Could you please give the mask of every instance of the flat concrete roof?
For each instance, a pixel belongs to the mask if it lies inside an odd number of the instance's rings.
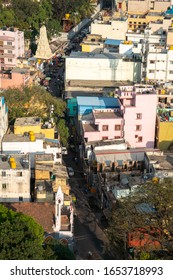
[[[20,135],[16,135],[12,133],[8,134],[5,134],[3,138],[2,143],[9,142],[31,142],[30,138],[29,137],[29,136]],[[44,134],[40,133],[36,133],[34,134],[35,138],[36,139],[44,139]]]
[[[53,154],[35,154],[35,161],[38,161],[36,162],[41,161],[39,162],[46,161],[53,161],[54,159]]]
[[[34,125],[38,125],[42,123],[41,118],[37,117],[25,117],[21,118],[17,118],[15,121],[14,126],[19,126]]]
[[[14,159],[16,163],[16,168],[13,169],[16,170],[29,169],[29,160],[28,155],[18,154],[14,154],[10,155],[6,154],[0,154],[0,168],[1,170],[5,170],[12,169],[10,163],[10,157],[14,158]]]
[[[94,132],[94,131],[98,130],[96,125],[94,124],[83,124],[83,128],[85,132]]]
[[[111,112],[104,111],[106,112],[102,111],[102,112],[98,110],[99,111],[95,111],[94,109],[93,114],[96,119],[109,119],[122,118],[122,116],[120,112],[110,111]]]

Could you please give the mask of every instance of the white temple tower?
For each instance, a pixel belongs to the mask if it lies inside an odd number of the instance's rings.
[[[51,59],[53,55],[51,50],[49,44],[48,40],[47,35],[46,27],[44,26],[43,25],[40,29],[40,35],[39,37],[38,44],[36,52],[35,58],[46,60]]]

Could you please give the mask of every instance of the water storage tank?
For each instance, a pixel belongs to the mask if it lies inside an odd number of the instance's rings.
[[[9,160],[10,162],[10,167],[13,169],[17,168],[16,167],[16,162],[14,158],[12,157],[11,156]]]
[[[70,16],[70,14],[65,14],[65,19],[68,20]]]
[[[30,141],[35,141],[35,136],[33,131],[30,131],[29,133]]]
[[[35,141],[35,135],[34,134],[32,135],[31,133],[30,137],[30,141]]]

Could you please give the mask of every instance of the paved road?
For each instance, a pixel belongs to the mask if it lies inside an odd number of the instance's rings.
[[[86,184],[86,179],[82,178],[80,173],[81,169],[81,165],[79,161],[77,165],[73,159],[75,154],[69,152],[68,156],[64,156],[63,160],[66,166],[71,166],[75,172],[75,176],[70,178],[69,182],[71,187],[71,192],[75,194],[77,198],[76,207],[76,216],[74,219],[74,230],[75,248],[77,252],[77,258],[82,259],[87,259],[89,251],[97,253],[92,258],[101,259],[108,259],[109,257],[105,252],[105,247],[108,240],[107,239],[103,231],[98,225],[99,213],[94,213],[90,206],[88,202],[89,194],[85,194]]]

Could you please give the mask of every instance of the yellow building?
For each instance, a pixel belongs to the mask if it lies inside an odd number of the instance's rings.
[[[173,145],[173,119],[172,121],[166,120],[164,122],[163,118],[157,117],[157,121],[156,142],[157,148],[164,151],[169,150],[170,150],[170,146]],[[173,150],[173,147],[172,148]]]
[[[155,14],[151,15],[153,14],[141,15],[129,15],[128,18],[128,29],[136,31],[136,30],[143,31],[146,27],[146,25],[152,21],[163,20],[163,15],[156,13]]]
[[[89,34],[88,34],[86,39],[84,39],[80,45],[81,47],[81,51],[84,52],[91,52],[99,48],[101,49],[103,48],[103,44],[104,40],[103,40],[101,35]]]
[[[53,124],[49,123],[48,122],[43,124],[40,118],[38,117],[24,117],[22,118],[18,118],[15,120],[14,127],[14,134],[19,135],[24,135],[24,133],[28,133],[30,132],[37,133],[41,133],[45,135],[45,138],[54,139],[55,139],[55,127]]]

